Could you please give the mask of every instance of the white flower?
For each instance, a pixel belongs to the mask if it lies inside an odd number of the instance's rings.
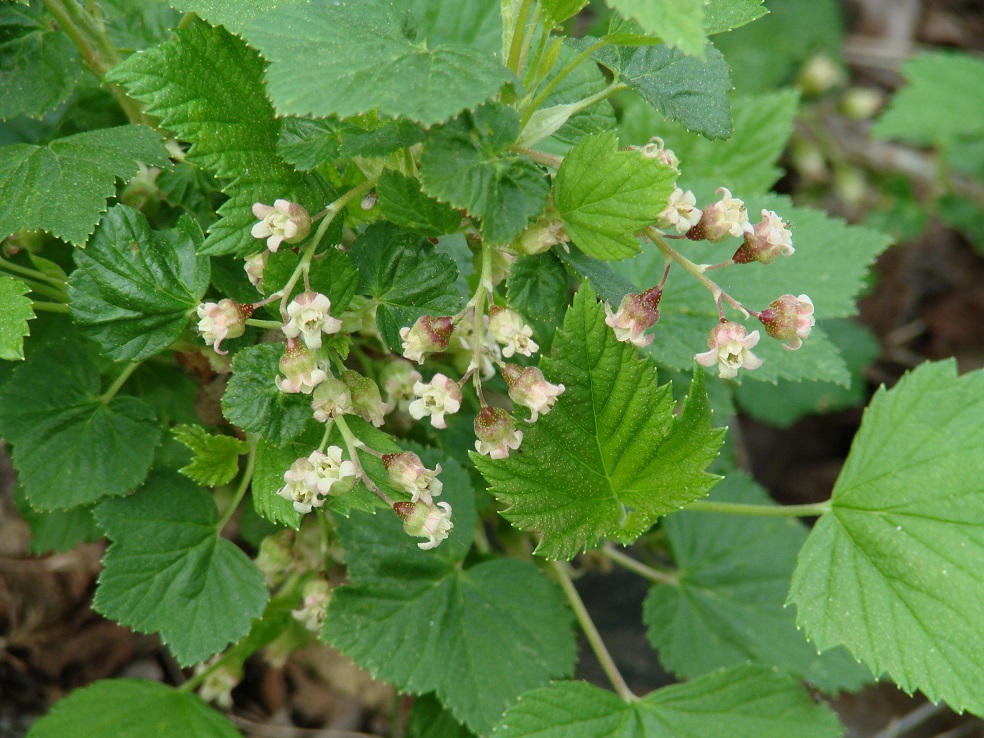
[[[245,258],[245,262],[244,269],[251,284],[259,289],[270,252],[269,249],[252,255]]]
[[[303,599],[301,608],[292,611],[293,617],[304,624],[306,629],[315,633],[319,633],[324,623],[327,614],[326,610],[332,594],[330,584],[322,579],[315,579],[308,582],[302,591]]]
[[[443,374],[437,373],[429,383],[417,382],[414,386],[414,393],[418,399],[409,404],[408,411],[415,420],[430,416],[432,426],[439,429],[446,429],[445,414],[454,414],[461,408],[462,394],[458,384]]]
[[[336,416],[353,412],[353,408],[349,389],[345,383],[333,377],[328,377],[318,385],[313,393],[311,406],[316,420],[323,423]]]
[[[643,333],[655,324],[659,319],[658,305],[661,298],[661,290],[657,285],[639,294],[630,293],[624,296],[617,311],[613,314],[608,304],[604,302],[604,308],[606,315],[605,324],[613,329],[617,340],[630,343],[641,348],[648,346],[653,340],[653,336],[647,336]]]
[[[402,352],[406,358],[419,364],[424,364],[424,354],[447,350],[453,327],[452,318],[447,316],[432,316],[424,315],[417,320],[412,327],[404,327],[400,329],[400,335],[403,347]]]
[[[702,212],[702,217],[699,224],[703,232],[703,237],[707,240],[713,242],[721,242],[730,236],[741,237],[752,230],[748,220],[746,207],[742,199],[734,198],[728,189],[723,187],[716,190],[721,196],[721,200],[705,207]]]
[[[314,469],[308,458],[303,457],[296,460],[284,475],[285,485],[277,491],[278,495],[293,502],[293,506],[299,513],[308,513],[315,507],[321,507],[324,503],[324,499],[319,493],[317,488],[307,483],[307,477]]]
[[[337,496],[351,490],[358,474],[357,468],[351,460],[342,460],[342,449],[337,446],[329,446],[324,452],[314,451],[307,458],[310,469],[305,472],[304,480],[308,487],[316,489],[318,494],[326,496]]]
[[[331,305],[329,298],[319,293],[305,292],[294,298],[287,307],[287,312],[290,317],[289,322],[283,326],[283,332],[287,337],[294,338],[302,334],[305,345],[311,349],[319,349],[322,344],[322,334],[333,334],[338,332],[342,326],[341,320],[331,317],[329,312]]]
[[[657,226],[665,231],[672,226],[679,233],[685,233],[700,222],[702,215],[702,211],[696,207],[696,197],[692,191],[684,191],[677,187],[670,196],[666,207],[657,217]]]
[[[254,311],[251,305],[241,305],[230,299],[222,299],[217,303],[208,302],[197,305],[197,314],[200,319],[197,328],[207,346],[213,346],[216,353],[223,355],[229,353],[220,348],[222,342],[226,339],[239,337],[244,334],[246,318]]]
[[[389,410],[398,409],[406,413],[414,394],[413,390],[416,383],[422,381],[422,375],[415,370],[410,362],[402,359],[396,359],[385,366],[380,373],[380,379]]]
[[[523,432],[515,428],[515,422],[510,415],[501,409],[489,406],[481,408],[474,421],[474,428],[476,436],[476,449],[480,454],[488,455],[493,459],[507,458],[510,450],[515,450],[520,447],[523,437]]]
[[[750,333],[741,325],[730,321],[721,323],[711,330],[708,342],[709,351],[697,354],[695,358],[697,362],[706,367],[717,366],[720,378],[734,378],[739,368],[743,367],[749,370],[753,370],[761,366],[762,360],[751,353],[750,349],[757,345],[760,335],[757,330]]]
[[[529,357],[538,350],[539,346],[532,339],[532,328],[525,323],[520,315],[512,310],[493,307],[490,311],[489,332],[498,343],[503,345],[502,354],[505,358],[509,358],[518,353]]]
[[[253,215],[260,221],[251,228],[251,235],[255,238],[266,238],[269,251],[276,252],[282,242],[297,243],[303,240],[310,232],[311,222],[309,214],[301,205],[282,199],[277,199],[272,207],[261,203],[254,203],[252,207]]]

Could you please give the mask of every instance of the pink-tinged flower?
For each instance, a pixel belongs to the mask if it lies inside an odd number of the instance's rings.
[[[485,405],[477,414],[474,423],[474,428],[476,436],[476,449],[480,454],[488,455],[493,459],[507,458],[509,451],[519,449],[524,433],[516,429],[514,419],[507,413],[501,409]]]
[[[429,383],[417,382],[414,386],[414,393],[417,398],[409,404],[408,411],[413,418],[418,420],[428,416],[433,427],[444,430],[447,426],[445,419],[445,414],[454,414],[461,408],[462,394],[458,384],[443,374],[437,373]]]
[[[767,333],[772,337],[783,342],[784,347],[790,350],[796,350],[801,347],[803,340],[808,338],[815,323],[814,312],[814,306],[810,298],[805,294],[795,297],[789,293],[775,300],[764,310],[759,315],[759,319],[763,324]]]
[[[380,381],[382,385],[382,389],[386,396],[388,411],[396,409],[406,412],[414,395],[413,389],[416,383],[422,381],[422,375],[415,370],[410,362],[402,359],[396,359],[387,364],[380,373]]]
[[[197,328],[207,346],[213,346],[215,352],[223,355],[229,353],[220,348],[222,341],[228,338],[236,338],[242,336],[245,331],[246,320],[253,312],[252,305],[239,304],[230,299],[223,299],[216,303],[208,302],[197,305],[197,314],[200,319]]]
[[[419,456],[412,452],[403,452],[398,454],[385,454],[382,459],[390,480],[399,488],[412,495],[411,503],[421,501],[428,505],[432,503],[432,498],[440,495],[443,489],[443,484],[436,476],[443,470],[439,463],[433,471],[425,468]]]
[[[328,297],[319,293],[306,291],[300,294],[293,299],[287,307],[287,312],[290,317],[289,322],[284,325],[282,330],[288,338],[294,338],[301,335],[306,346],[311,349],[319,349],[322,344],[322,334],[335,334],[342,328],[342,321],[330,315],[331,302]]]
[[[666,166],[677,170],[679,166],[679,159],[672,150],[665,148],[665,143],[660,137],[652,137],[649,142],[641,148],[641,152],[648,158],[655,159]]]
[[[327,373],[319,367],[317,353],[303,346],[293,339],[288,339],[286,350],[279,363],[279,368],[283,376],[276,377],[276,385],[284,393],[298,393],[311,394],[315,387],[327,378]]]
[[[666,206],[657,217],[656,224],[660,229],[667,230],[672,227],[679,233],[686,233],[700,222],[702,215],[702,211],[696,207],[696,197],[692,191],[684,191],[677,187],[670,196]]]
[[[316,507],[321,507],[325,501],[315,486],[308,484],[307,478],[314,468],[307,457],[303,457],[296,460],[284,475],[285,485],[277,491],[278,495],[292,502],[295,510],[301,513],[307,513]]]
[[[293,617],[304,624],[305,628],[314,633],[320,633],[327,615],[326,609],[331,598],[332,592],[331,585],[325,580],[319,578],[309,581],[302,590],[302,607],[292,611]]]
[[[741,325],[730,321],[724,321],[711,330],[708,342],[709,351],[697,354],[695,358],[697,362],[706,367],[718,366],[720,378],[734,378],[739,368],[743,367],[749,370],[753,370],[761,366],[763,361],[749,351],[759,342],[760,335],[757,330],[750,333]]]
[[[330,419],[342,414],[354,412],[349,387],[339,379],[329,376],[314,388],[311,405],[316,421],[321,422],[326,422]]]
[[[451,355],[453,366],[463,375],[474,369],[479,373],[480,378],[484,380],[489,379],[495,375],[495,367],[491,357],[499,358],[502,354],[497,343],[487,339],[487,331],[489,320],[487,315],[482,315],[482,320],[485,328],[482,332],[482,347],[479,351],[477,363],[474,349],[476,341],[475,320],[469,319],[460,321],[454,328],[448,350]]]
[[[546,381],[541,371],[535,367],[526,368],[512,364],[505,364],[502,369],[503,376],[508,386],[508,393],[513,402],[528,408],[532,411],[529,423],[536,421],[540,413],[547,414],[552,410],[557,398],[566,389],[563,384],[554,385]]]
[[[628,293],[622,300],[617,312],[613,313],[606,302],[604,306],[606,317],[605,322],[615,333],[617,340],[631,343],[639,347],[647,347],[652,341],[654,337],[643,335],[646,330],[654,325],[659,319],[659,312],[657,307],[661,298],[661,291],[659,287],[653,287],[639,294]]]
[[[451,520],[452,508],[448,503],[443,502],[435,504],[419,501],[414,503],[408,502],[400,502],[394,503],[393,508],[403,521],[403,526],[406,533],[411,536],[428,538],[427,542],[417,543],[418,547],[424,550],[433,549],[446,539],[453,528],[453,524]]]
[[[259,290],[262,281],[264,272],[270,252],[269,249],[252,255],[245,258],[245,262],[244,269],[251,284]]]
[[[425,316],[420,317],[412,327],[404,327],[399,331],[403,346],[403,354],[406,358],[419,364],[424,364],[424,354],[445,351],[448,347],[453,327],[452,318],[445,316]]]
[[[353,409],[355,414],[377,427],[382,426],[387,408],[381,397],[379,389],[375,382],[353,370],[346,370],[341,374],[341,379],[349,389]]]
[[[352,461],[342,459],[342,449],[337,446],[329,446],[324,452],[314,451],[306,458],[310,467],[304,474],[304,481],[309,488],[314,489],[322,496],[338,496],[347,492],[354,488],[358,473],[357,469]]]
[[[267,248],[272,252],[276,252],[281,243],[285,241],[290,244],[297,243],[307,237],[311,228],[311,219],[306,209],[300,205],[283,199],[277,199],[272,207],[261,203],[254,203],[252,209],[253,215],[260,221],[251,228],[251,235],[255,238],[267,238]]]
[[[743,200],[733,197],[728,189],[721,187],[717,191],[721,196],[721,200],[704,207],[700,221],[687,234],[688,238],[695,240],[707,240],[714,243],[723,241],[730,237],[740,237],[751,230],[747,215],[747,210]]]
[[[490,309],[489,332],[496,341],[503,346],[502,355],[508,359],[515,354],[521,354],[529,357],[538,350],[539,346],[532,339],[532,328],[525,323],[520,315],[513,310],[492,306]]]
[[[756,261],[767,264],[775,260],[780,254],[787,256],[794,254],[790,230],[787,225],[775,212],[763,209],[761,221],[753,227],[750,233],[746,233],[744,242],[737,250],[732,258],[737,263],[748,263],[752,261]]]

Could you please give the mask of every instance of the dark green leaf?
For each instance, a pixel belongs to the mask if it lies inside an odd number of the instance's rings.
[[[745,25],[767,14],[769,10],[763,5],[763,0],[712,0],[704,5],[704,30],[706,34],[713,35],[730,31]]]
[[[378,205],[383,217],[401,227],[415,231],[421,235],[435,237],[454,232],[459,228],[461,221],[461,214],[451,207],[432,198],[422,192],[418,180],[405,176],[393,170],[386,170],[377,182]]]
[[[418,696],[414,701],[406,727],[406,738],[475,738],[474,734],[465,727],[448,711],[444,709],[438,699],[432,694]]]
[[[509,305],[529,317],[545,321],[560,321],[568,304],[568,276],[563,264],[551,251],[533,256],[520,257],[514,264],[507,282],[507,297]]]
[[[345,137],[340,147],[340,155],[348,158],[357,157],[365,157],[370,158],[387,156],[424,140],[426,136],[426,130],[420,126],[407,120],[396,120],[394,121],[384,121],[379,127],[366,131],[358,131],[350,134]]]
[[[300,526],[301,514],[294,509],[290,501],[278,495],[277,491],[284,486],[284,475],[297,458],[311,454],[312,447],[296,443],[289,443],[281,447],[261,438],[258,443],[254,472],[251,488],[253,506],[257,513],[266,520],[298,530]]]
[[[332,119],[320,119],[314,120],[295,117],[285,117],[280,120],[280,128],[277,149],[280,156],[301,171],[311,171],[338,156],[341,132],[344,124]]]
[[[14,489],[14,500],[21,515],[31,528],[30,553],[37,555],[67,551],[82,543],[98,540],[101,536],[101,531],[94,518],[92,508],[87,506],[47,512],[34,509],[24,493],[23,486]]]
[[[9,276],[0,276],[0,360],[16,360],[24,358],[23,348],[24,338],[31,333],[27,323],[35,317],[32,300],[24,296],[30,289],[22,282]]]
[[[586,255],[575,246],[571,246],[568,253],[561,250],[555,250],[555,254],[567,267],[574,274],[582,280],[588,280],[601,298],[613,305],[618,305],[626,294],[640,291],[637,287],[617,272],[607,263]]]

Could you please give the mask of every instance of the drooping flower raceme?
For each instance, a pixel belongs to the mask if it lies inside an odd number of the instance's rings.
[[[276,252],[283,241],[291,244],[300,242],[310,233],[311,219],[306,209],[300,205],[283,199],[277,199],[272,207],[258,202],[252,205],[253,215],[260,221],[251,228],[251,234],[254,238],[267,239],[267,248],[272,252]]]
[[[528,422],[536,421],[540,413],[546,414],[551,411],[559,395],[563,393],[566,387],[562,384],[555,385],[547,381],[541,371],[535,367],[523,367],[512,364],[505,364],[502,369],[502,374],[508,386],[508,393],[513,402],[528,408],[532,411]]]
[[[321,347],[323,334],[333,334],[342,329],[342,321],[330,315],[331,302],[327,296],[313,292],[303,292],[293,299],[287,306],[287,312],[290,319],[283,327],[284,334],[290,338],[302,337],[305,344],[308,348],[317,350]]]
[[[802,345],[803,340],[808,338],[815,323],[813,303],[809,297],[804,294],[797,297],[787,294],[775,300],[764,310],[759,315],[759,319],[763,324],[767,333],[772,337],[783,342],[784,347],[790,350],[798,350]]]
[[[417,382],[414,387],[414,393],[417,398],[409,404],[408,411],[413,418],[418,420],[429,416],[433,427],[444,430],[447,426],[444,415],[456,413],[460,409],[462,398],[461,390],[458,384],[443,374],[437,373],[428,383]]]
[[[613,329],[618,340],[624,342],[628,342],[640,347],[648,346],[653,340],[653,336],[645,336],[644,332],[659,320],[659,312],[657,308],[662,293],[658,285],[639,294],[628,293],[622,300],[617,312],[613,313],[607,303],[603,304],[606,315],[606,324]]]
[[[532,328],[525,323],[520,315],[512,310],[493,306],[490,310],[489,332],[496,341],[503,346],[502,354],[505,358],[509,358],[516,354],[530,356],[538,350],[539,346],[532,339]]]
[[[197,314],[200,319],[197,328],[207,346],[212,346],[218,355],[229,353],[221,349],[221,342],[228,338],[236,338],[242,336],[245,331],[246,320],[253,311],[252,305],[242,305],[230,299],[223,299],[216,303],[208,302],[198,305]]]
[[[441,464],[437,464],[435,470],[430,470],[425,467],[418,455],[412,452],[404,452],[397,454],[388,454],[381,457],[390,479],[396,486],[412,496],[411,503],[422,501],[426,504],[432,504],[432,498],[440,495],[443,489],[443,484],[437,476],[442,470]]]
[[[524,433],[516,429],[514,419],[507,413],[499,408],[487,406],[481,408],[474,421],[474,428],[476,436],[476,449],[480,454],[488,455],[493,459],[499,459],[506,458],[511,450],[519,449]]]
[[[744,242],[737,250],[732,258],[737,263],[748,263],[752,261],[757,261],[766,264],[771,263],[780,255],[789,256],[794,253],[791,234],[788,226],[775,212],[762,209],[762,220],[752,228],[750,233],[746,233]]]
[[[407,502],[398,502],[393,505],[393,509],[402,519],[405,532],[409,535],[417,537],[427,537],[427,541],[417,544],[419,548],[426,550],[433,549],[446,539],[453,528],[453,524],[451,520],[452,509],[449,503],[441,502],[436,504],[419,501],[415,503]]]
[[[761,366],[763,361],[750,352],[758,342],[761,336],[757,330],[750,333],[740,324],[726,320],[711,330],[708,342],[709,350],[695,356],[696,361],[707,368],[717,366],[720,378],[734,378],[737,374],[738,369],[743,367],[749,370],[753,370]]]

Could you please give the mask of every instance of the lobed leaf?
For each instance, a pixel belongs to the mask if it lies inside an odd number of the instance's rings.
[[[175,438],[193,452],[193,459],[190,464],[180,469],[180,473],[206,487],[217,487],[229,483],[239,472],[239,456],[247,451],[247,445],[235,437],[223,435],[213,435],[200,426],[186,425],[174,426],[171,431]]]
[[[435,237],[458,231],[461,222],[461,215],[449,205],[439,202],[421,191],[421,182],[392,170],[386,170],[380,177],[376,189],[379,209],[384,218],[400,227],[412,230],[424,236]]]
[[[31,299],[23,296],[31,290],[22,282],[9,276],[0,276],[0,359],[11,361],[24,358],[23,346],[25,337],[30,333],[28,322],[36,317]]]
[[[533,256],[522,256],[515,261],[506,284],[508,305],[529,317],[545,321],[560,321],[568,304],[568,276],[563,264],[551,251]]]

